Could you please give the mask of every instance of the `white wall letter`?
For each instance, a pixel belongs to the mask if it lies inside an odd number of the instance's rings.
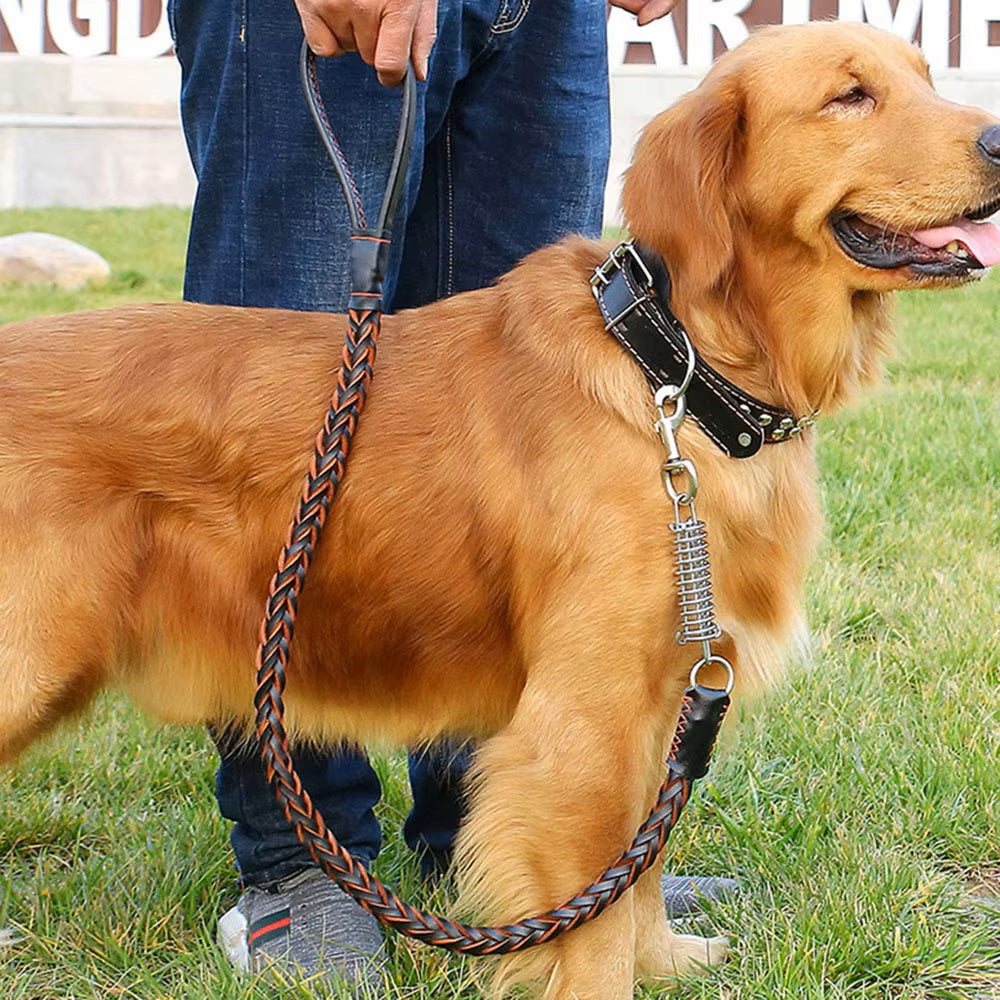
[[[672,15],[668,15],[642,27],[637,26],[635,16],[619,8],[612,8],[608,23],[609,63],[613,72],[623,65],[627,45],[631,42],[651,43],[656,64],[659,69],[683,67],[683,62]]]
[[[918,24],[921,30],[921,48],[932,69],[946,69],[948,65],[949,23],[949,0],[900,0],[894,15],[889,0],[839,0],[839,18],[843,20],[868,23],[891,32],[908,41],[914,41]],[[963,10],[967,1],[963,0]]]
[[[68,55],[82,57],[107,53],[110,46],[110,10],[107,0],[76,0],[76,14],[79,19],[89,22],[89,32],[82,36],[72,20],[70,6],[73,0],[48,0],[48,26],[54,42],[60,51]]]
[[[749,7],[752,0],[698,0],[688,5],[688,40],[687,53],[689,66],[701,69],[710,66],[713,61],[714,28],[718,29],[727,48],[731,49],[747,38],[749,33],[746,24],[739,15]]]
[[[923,7],[921,19],[921,40],[920,47],[932,70],[946,70],[949,64],[950,8],[949,0],[923,0]]]
[[[782,0],[782,24],[787,25],[807,23],[810,19],[810,0]]]
[[[857,21],[865,21],[879,28],[892,32],[909,41],[913,41],[921,10],[921,0],[900,0],[894,17],[889,0],[854,0],[849,4],[842,0],[841,5],[841,17],[846,20]],[[844,8],[849,8],[850,16],[846,16]]]
[[[128,58],[154,58],[164,54],[171,48],[172,44],[165,2],[161,6],[160,18],[154,31],[146,36],[141,35],[142,0],[119,0],[117,15],[117,55]]]
[[[960,67],[964,70],[987,71],[995,73],[1000,71],[1000,47],[989,45],[989,21],[1000,21],[1000,0],[962,0],[961,17]]]
[[[4,27],[16,51],[23,55],[39,55],[43,52],[44,34],[43,12],[41,0],[0,0],[0,38],[4,33]]]

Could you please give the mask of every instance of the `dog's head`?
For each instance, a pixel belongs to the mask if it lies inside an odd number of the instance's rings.
[[[761,30],[718,62],[700,86],[647,125],[624,183],[623,205],[631,233],[661,253],[688,295],[713,288],[731,271],[737,256],[757,255],[774,263],[835,276],[844,288],[887,292],[929,283],[952,284],[970,280],[1000,260],[1000,233],[992,224],[979,222],[1000,207],[1000,121],[985,112],[946,101],[933,91],[927,65],[917,49],[891,34],[859,24],[818,23]]]

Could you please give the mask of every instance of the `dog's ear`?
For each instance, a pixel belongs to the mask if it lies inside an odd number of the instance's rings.
[[[736,73],[715,71],[701,86],[651,121],[642,132],[631,167],[626,172],[621,203],[631,235],[662,254],[673,279],[689,294],[715,286],[729,269],[734,256],[734,229],[738,224],[738,175],[743,153],[744,133],[744,94]]]

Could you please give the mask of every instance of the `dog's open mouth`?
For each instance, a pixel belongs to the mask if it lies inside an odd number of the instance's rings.
[[[832,231],[841,249],[861,266],[885,270],[907,267],[919,276],[951,278],[971,277],[1000,262],[1000,229],[994,224],[984,220],[1000,207],[1000,202],[995,202],[949,221],[925,229],[909,232],[895,230],[885,224],[859,214],[838,213],[831,220]]]

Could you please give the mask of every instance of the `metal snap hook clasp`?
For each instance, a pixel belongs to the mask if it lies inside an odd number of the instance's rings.
[[[698,480],[696,470],[692,462],[686,459],[677,458],[664,463],[663,472],[663,480],[666,491],[676,508],[680,506],[693,506],[698,492]],[[681,476],[686,476],[686,489],[679,488],[679,481]]]
[[[683,422],[686,415],[686,400],[684,394],[678,387],[670,385],[660,387],[655,393],[654,401],[659,417],[653,424],[668,455],[668,461],[674,461],[680,458],[676,437],[676,432]],[[667,414],[666,405],[673,403],[673,412]]]

